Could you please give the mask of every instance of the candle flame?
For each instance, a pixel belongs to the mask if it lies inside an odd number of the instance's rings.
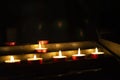
[[[60,49],[59,54],[59,56],[62,56],[62,53]]]
[[[14,57],[12,56],[10,56],[10,61],[13,62],[14,62]]]
[[[53,58],[66,58],[66,56],[62,56],[62,52],[63,51],[59,50],[58,56],[53,56]]]
[[[41,48],[42,48],[41,43],[39,43],[38,47]]]
[[[36,59],[37,57],[35,54],[33,58]]]
[[[96,47],[95,49],[95,53],[98,53],[98,49]]]
[[[81,54],[80,49],[79,47],[78,49],[78,55],[80,55]]]

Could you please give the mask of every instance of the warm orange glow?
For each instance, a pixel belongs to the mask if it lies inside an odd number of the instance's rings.
[[[80,55],[81,54],[80,49],[79,47],[78,49],[78,55]]]
[[[63,22],[62,21],[58,21],[58,27],[61,28],[63,24]]]
[[[42,48],[42,46],[40,42],[38,45],[38,48]]]
[[[41,40],[40,39],[39,44],[48,44],[48,40]]]
[[[46,49],[48,48],[43,48],[41,44],[39,42],[38,46],[39,47],[35,49]]]
[[[53,56],[53,58],[66,58],[66,56],[62,56],[62,51],[60,49],[59,52],[58,56]]]
[[[38,46],[39,47],[34,49],[38,52],[47,52],[47,48],[43,47],[42,46],[40,42],[38,45]]]
[[[14,61],[14,57],[12,56],[11,55],[10,61],[14,62],[12,61]]]
[[[81,54],[80,48],[78,48],[78,54],[71,55],[74,56],[85,56],[85,54]]]
[[[55,44],[56,48],[60,48],[62,46],[59,44]]]
[[[59,56],[62,56],[62,53],[60,49],[59,54]]]
[[[95,53],[98,53],[98,49],[96,47],[95,49]]]
[[[13,46],[17,43],[15,42],[7,42],[6,45],[11,46]]]
[[[95,52],[92,53],[91,56],[93,59],[96,59],[101,57],[104,53],[105,52],[99,52],[97,48],[95,48]]]
[[[36,57],[38,56],[34,55],[34,59],[38,58]]]
[[[6,60],[5,63],[12,63],[19,62],[21,61],[17,59],[16,61],[13,56],[10,56],[10,60]]]
[[[97,47],[96,49],[95,47],[95,52],[91,54],[104,54],[104,52],[99,52]]]
[[[38,57],[34,54],[33,58],[29,58],[27,59],[28,61],[33,60],[42,60],[42,58],[36,58]]]

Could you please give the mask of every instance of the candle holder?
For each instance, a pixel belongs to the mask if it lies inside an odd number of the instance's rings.
[[[42,64],[43,62],[43,58],[37,58],[37,56],[35,54],[33,58],[28,58],[27,60],[29,64],[39,64],[37,63]]]
[[[53,61],[56,62],[61,62],[66,61],[67,57],[68,56],[62,56],[62,53],[60,49],[59,54],[58,56],[53,56]]]
[[[98,50],[99,49],[95,48],[95,52],[91,54],[91,56],[93,59],[97,59],[103,57],[104,56],[104,52],[98,52]]]
[[[85,54],[81,54],[80,49],[79,47],[78,50],[78,54],[76,54],[72,55],[72,60],[81,60],[85,59]]]

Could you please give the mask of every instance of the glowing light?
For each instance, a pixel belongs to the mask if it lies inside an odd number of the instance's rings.
[[[98,53],[98,49],[96,47],[95,49],[95,53]]]
[[[78,48],[78,54],[71,55],[74,56],[85,56],[85,54],[81,54],[80,48]]]
[[[38,58],[36,57],[38,56],[34,55],[34,59]]]
[[[96,49],[95,47],[95,52],[91,54],[104,54],[104,52],[99,52],[97,47]]]
[[[42,48],[41,44],[39,42],[38,47],[38,48]]]
[[[53,58],[66,58],[66,56],[62,56],[62,51],[60,49],[59,52],[58,56],[53,56]]]
[[[27,59],[28,61],[37,60],[42,60],[42,58],[36,58],[38,57],[34,54],[33,58],[29,58]]]
[[[60,50],[59,52],[59,56],[62,56],[62,52]]]
[[[12,63],[19,62],[21,61],[17,59],[15,60],[13,56],[10,56],[10,60],[6,60],[5,63]]]
[[[78,54],[76,54],[72,55],[72,59],[75,60],[79,60],[84,59],[85,55],[86,54],[81,54],[80,49],[79,47],[78,50]]]
[[[39,42],[38,46],[39,47],[34,49],[38,52],[47,52],[47,48],[44,47],[44,49],[42,46],[40,42]]]
[[[14,57],[12,56],[11,55],[10,61],[13,62],[14,61]]]
[[[78,49],[78,55],[80,55],[81,54],[80,49],[79,47]]]
[[[31,58],[29,58],[27,59],[28,63],[32,64],[33,63],[38,63],[42,64],[43,62],[43,58],[36,58],[38,57],[34,54],[35,55]]]
[[[15,46],[16,44],[16,42],[7,42],[6,45],[11,46]]]
[[[95,48],[95,52],[92,53],[91,56],[93,59],[96,59],[104,54],[104,52],[99,52],[97,48]]]
[[[39,44],[48,44],[48,40],[41,40],[40,39]]]

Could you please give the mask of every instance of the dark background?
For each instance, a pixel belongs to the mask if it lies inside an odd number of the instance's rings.
[[[119,29],[116,27],[119,27],[119,7],[115,1],[109,0],[93,0],[89,1],[85,0],[23,0],[25,1],[19,0],[5,0],[0,2],[0,8],[1,12],[0,19],[0,41],[1,45],[5,43],[5,42],[14,41],[18,43],[19,44],[33,43],[37,43],[38,40],[48,40],[52,43],[57,42],[70,42],[74,41],[91,40],[96,40],[99,38],[103,38],[115,41],[115,42],[119,42],[119,37],[118,39],[119,33]],[[58,23],[62,23],[62,25],[58,25]]]

